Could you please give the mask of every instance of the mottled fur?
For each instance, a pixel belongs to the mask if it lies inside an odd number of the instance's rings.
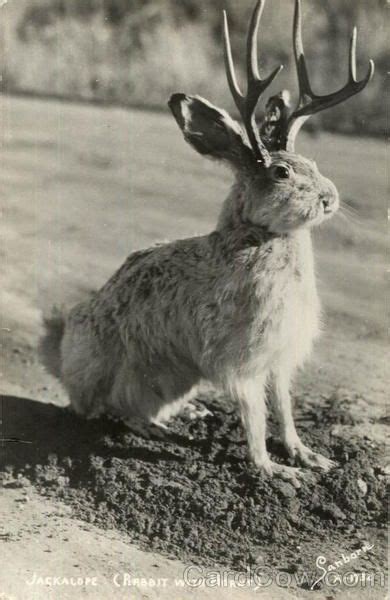
[[[295,154],[284,152],[272,153],[272,166],[268,170],[257,163],[239,126],[229,116],[202,99],[177,94],[171,98],[171,109],[188,142],[199,152],[227,162],[236,173],[236,181],[222,209],[217,228],[208,235],[175,241],[131,254],[123,265],[93,298],[74,307],[67,316],[61,346],[61,378],[75,410],[87,416],[109,413],[129,421],[140,418],[155,421],[176,411],[182,398],[203,378],[234,396],[240,406],[244,425],[247,431],[250,453],[256,465],[266,471],[296,480],[297,470],[270,462],[265,446],[265,395],[268,386],[280,419],[282,438],[289,452],[307,465],[329,469],[331,462],[304,447],[295,432],[288,386],[293,373],[309,354],[313,339],[318,332],[319,306],[315,283],[310,228],[337,210],[338,198],[333,183],[320,175],[314,163]],[[277,166],[288,167],[288,178],[278,178]]]

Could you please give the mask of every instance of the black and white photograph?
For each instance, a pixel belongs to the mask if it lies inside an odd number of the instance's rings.
[[[388,34],[389,0],[0,0],[0,600],[386,600],[388,592],[387,492],[390,476],[389,440],[388,245]]]

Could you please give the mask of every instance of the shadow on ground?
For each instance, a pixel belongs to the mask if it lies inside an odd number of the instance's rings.
[[[380,465],[382,449],[358,439],[345,441],[332,435],[330,422],[337,412],[330,399],[315,411],[298,414],[297,423],[306,444],[336,460],[340,466],[328,475],[317,474],[298,490],[286,482],[262,478],[248,463],[246,443],[235,408],[226,401],[218,402],[205,397],[198,400],[213,412],[197,421],[179,417],[163,437],[150,430],[148,437],[132,432],[122,424],[105,419],[85,421],[66,409],[21,398],[3,397],[0,404],[2,424],[0,455],[0,477],[4,486],[12,486],[19,479],[27,478],[44,494],[63,500],[72,506],[74,515],[100,526],[123,530],[142,547],[195,563],[241,569],[265,559],[267,566],[298,571],[313,564],[313,557],[326,547],[331,555],[346,547],[351,551],[365,540],[375,541],[376,549],[367,560],[372,568],[379,568],[385,560],[384,528],[385,520],[385,479]],[[268,441],[274,460],[287,461],[276,438],[272,436]]]
[[[124,448],[120,451],[113,451],[108,440],[118,438],[129,433],[129,429],[122,423],[103,418],[88,420],[79,417],[69,409],[24,398],[3,396],[0,401],[0,416],[2,423],[0,453],[0,467],[10,466],[17,469],[23,469],[46,464],[55,455],[59,461],[67,458],[74,459],[80,466],[85,465],[89,457],[95,454],[110,457],[131,457],[146,463],[150,462],[155,463],[161,460],[176,460],[180,463],[180,457],[160,449],[153,450],[146,447],[131,445],[131,450]],[[191,445],[191,441],[173,433],[169,437],[176,442]],[[149,437],[153,437],[154,430],[150,429]]]

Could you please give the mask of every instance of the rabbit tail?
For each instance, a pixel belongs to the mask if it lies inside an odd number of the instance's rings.
[[[61,344],[65,329],[65,315],[61,310],[56,307],[54,307],[50,316],[44,318],[45,335],[41,338],[39,346],[39,352],[42,362],[49,373],[60,379],[61,377]]]

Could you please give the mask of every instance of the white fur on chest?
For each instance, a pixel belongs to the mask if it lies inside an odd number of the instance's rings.
[[[281,358],[295,366],[299,366],[309,354],[311,350],[313,340],[319,332],[319,320],[320,308],[313,275],[313,281],[302,281],[292,282],[289,291],[288,297],[285,304],[279,335],[279,341],[281,353]],[[306,273],[306,277],[309,277],[309,273]]]
[[[320,308],[315,281],[312,246],[309,231],[298,232],[292,241],[290,261],[284,272],[275,274],[274,284],[269,287],[270,294],[267,300],[266,306],[259,310],[258,319],[262,329],[262,337],[258,339],[257,350],[257,357],[253,357],[259,369],[271,368],[280,363],[289,364],[291,368],[301,365],[310,352],[313,340],[319,332]]]

